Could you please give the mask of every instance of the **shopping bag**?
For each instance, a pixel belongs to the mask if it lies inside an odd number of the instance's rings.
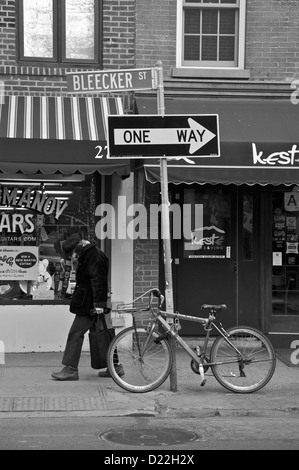
[[[107,327],[104,315],[98,315],[96,320],[94,324],[89,333],[90,352],[91,366],[94,369],[101,369],[107,367],[107,354],[109,346],[112,340],[115,336],[115,328],[107,328]]]

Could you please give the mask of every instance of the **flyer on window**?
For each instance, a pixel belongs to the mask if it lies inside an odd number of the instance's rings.
[[[19,281],[36,279],[38,275],[38,247],[30,246],[0,246],[0,281]]]

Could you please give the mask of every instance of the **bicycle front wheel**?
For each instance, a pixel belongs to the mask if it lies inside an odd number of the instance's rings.
[[[227,341],[221,336],[216,339],[211,349],[211,363],[220,363],[211,367],[214,375],[218,382],[228,390],[239,393],[249,393],[257,391],[266,385],[270,380],[274,373],[276,365],[276,356],[273,348],[266,336],[256,329],[249,327],[234,327],[227,330],[229,336]],[[234,345],[236,349],[231,346]]]
[[[143,328],[138,328],[130,327],[120,332],[113,340],[110,345],[108,352],[108,367],[114,381],[121,387],[126,390],[131,392],[142,393],[151,391],[157,388],[166,380],[170,373],[173,359],[171,349],[167,339],[159,339],[159,334],[155,332],[149,337],[148,332]],[[144,346],[148,338],[147,349],[143,351]],[[117,362],[122,365],[122,369],[116,366]]]

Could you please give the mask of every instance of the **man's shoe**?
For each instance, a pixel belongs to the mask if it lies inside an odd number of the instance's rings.
[[[115,368],[116,372],[119,376],[120,377],[124,376],[125,373],[121,364],[118,364]],[[106,370],[102,371],[101,370],[98,374],[99,377],[111,377],[111,375],[109,369],[107,368]]]
[[[59,372],[53,372],[52,374],[52,378],[58,381],[75,381],[79,380],[79,377],[78,370],[73,368],[70,366],[66,366]]]

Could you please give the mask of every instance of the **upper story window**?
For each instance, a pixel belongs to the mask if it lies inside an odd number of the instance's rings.
[[[245,18],[246,0],[178,0],[178,33],[177,42],[178,48],[177,63],[177,67],[228,68],[244,68],[245,30]]]
[[[99,54],[100,6],[101,0],[19,0],[19,60],[29,62],[39,62],[81,65],[99,63]]]

